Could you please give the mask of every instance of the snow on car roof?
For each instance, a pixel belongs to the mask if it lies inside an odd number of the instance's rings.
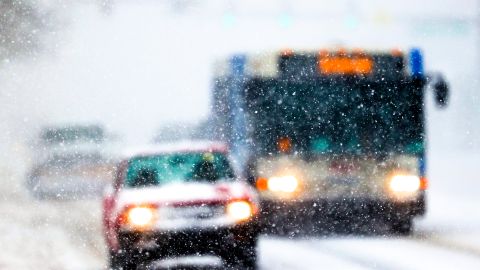
[[[208,151],[219,152],[225,153],[228,152],[228,148],[226,144],[221,142],[209,141],[178,141],[180,142],[170,143],[154,144],[143,146],[138,147],[130,148],[125,151],[122,156],[125,158],[130,158],[138,156],[146,156],[160,154],[179,152],[204,152]]]

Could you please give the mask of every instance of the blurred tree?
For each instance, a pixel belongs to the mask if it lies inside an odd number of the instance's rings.
[[[31,56],[35,55],[42,46],[42,35],[49,26],[50,10],[41,8],[41,3],[37,0],[0,0],[0,60],[8,60],[23,55]]]

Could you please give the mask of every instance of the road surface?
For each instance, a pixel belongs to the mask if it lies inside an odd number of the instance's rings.
[[[259,243],[259,259],[260,269],[387,269],[480,269],[480,218],[476,209],[480,202],[475,196],[475,189],[455,188],[459,182],[453,182],[455,186],[449,186],[449,177],[462,176],[460,171],[443,172],[437,184],[432,185],[429,196],[429,211],[426,217],[416,221],[416,228],[412,236],[405,237],[389,235],[383,226],[361,228],[352,234],[333,234],[285,236],[262,236]],[[3,173],[0,191],[1,202],[0,207],[0,245],[2,249],[0,256],[0,269],[90,270],[106,269],[106,251],[101,232],[100,203],[99,199],[65,200],[48,200],[38,201],[27,194],[18,175]],[[184,258],[174,258],[157,263],[157,268],[177,266],[201,266],[222,268],[219,259],[212,257],[197,258],[188,257]],[[465,177],[475,169],[475,157],[462,160],[462,171]],[[446,166],[454,161],[445,160],[437,162],[440,167]],[[431,176],[435,177],[440,171],[435,169]]]

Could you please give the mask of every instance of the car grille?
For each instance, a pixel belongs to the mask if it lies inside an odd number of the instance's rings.
[[[199,206],[190,206],[168,207],[163,207],[159,209],[158,213],[160,219],[167,220],[195,219],[201,220],[218,218],[225,214],[225,208],[223,205],[219,206],[208,206],[203,205]]]

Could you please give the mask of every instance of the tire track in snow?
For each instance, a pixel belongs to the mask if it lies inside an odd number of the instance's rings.
[[[261,237],[259,244],[259,257],[260,269],[264,270],[271,269],[287,269],[316,270],[321,268],[330,269],[357,269],[359,270],[372,269],[371,266],[360,265],[355,261],[349,261],[338,257],[308,245],[302,244],[303,240],[273,237]]]
[[[429,245],[446,249],[454,252],[463,253],[474,256],[480,258],[480,248],[476,247],[477,246],[470,245],[456,241],[453,239],[447,239],[441,235],[437,235],[433,233],[423,232],[418,234],[412,235],[411,239],[418,242],[422,244]]]
[[[98,259],[105,260],[106,256],[106,252],[101,231],[100,202],[87,200],[88,201],[78,201],[66,202],[59,201],[54,203],[61,204],[60,207],[63,208],[63,212],[68,214],[68,218],[63,221],[63,227],[67,228],[76,242],[82,242]]]
[[[6,199],[1,203],[0,211],[3,217],[0,222],[0,226],[5,233],[0,239],[3,249],[0,259],[3,269],[33,269],[39,265],[44,269],[56,270],[61,269],[71,270],[102,269],[105,259],[99,256],[94,247],[102,247],[93,241],[98,235],[96,227],[92,224],[97,221],[91,218],[93,214],[88,215],[69,203],[53,201],[44,201],[32,200],[22,189],[11,194],[1,191],[0,197]],[[90,207],[85,207],[86,211],[91,211]]]
[[[98,265],[99,268],[82,268],[92,270],[105,268],[105,253],[102,249],[103,245],[101,234],[99,207],[96,207],[96,203],[88,200],[74,200],[70,201],[60,200],[31,200],[30,204],[35,204],[43,213],[36,218],[35,222],[39,227],[48,226],[56,231],[65,235],[67,241],[72,245],[72,249],[67,251],[77,256],[81,255],[84,259],[88,259],[87,265]],[[69,269],[73,266],[68,265],[65,269]]]
[[[347,238],[319,239],[308,239],[302,241],[303,244],[322,251],[366,267],[377,269],[450,269],[454,268],[465,269],[477,269],[480,265],[480,258],[476,256],[470,256],[464,253],[447,249],[416,240],[411,237],[375,237],[371,238],[345,237]]]
[[[315,240],[314,242],[311,240],[302,240],[302,244],[310,247],[314,247],[314,249],[319,250],[323,253],[340,259],[362,267],[368,269],[394,270],[398,270],[402,269],[405,270],[405,267],[395,267],[389,263],[385,262],[380,262],[371,258],[366,258],[359,254],[354,254],[353,252],[338,248],[330,247],[316,241],[322,241],[320,240]]]

